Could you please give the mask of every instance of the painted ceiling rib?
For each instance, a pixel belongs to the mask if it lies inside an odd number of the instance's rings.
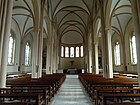
[[[13,18],[15,16],[24,16],[32,18],[31,15],[27,14],[12,14]]]
[[[57,13],[52,16],[55,17],[56,17],[59,12],[66,9],[71,8],[69,9],[74,8],[75,8],[79,9],[84,12],[89,16],[91,15],[84,9],[80,7],[76,6],[67,6],[62,8],[57,12]]]
[[[80,25],[85,29],[87,28],[82,24],[79,22],[75,20],[69,20],[65,22],[61,25],[60,26],[59,28],[58,26],[58,30],[61,29],[62,26],[66,25],[66,23],[70,22],[74,22],[79,24]]]
[[[59,23],[58,22],[58,27],[59,27],[64,19],[69,15],[71,15],[71,13],[68,13],[64,16],[63,17]],[[86,23],[84,21],[78,14],[74,13],[82,22],[86,28]]]
[[[112,30],[118,34],[119,36],[121,33],[119,29],[113,26],[112,25]]]
[[[124,30],[124,34],[125,36],[126,29],[129,24],[132,20],[132,16],[128,21]]]
[[[114,13],[114,12],[120,1],[121,0],[118,0],[114,7],[112,7],[112,12],[111,10],[110,17],[112,17]]]
[[[59,36],[62,38],[62,36],[69,32],[73,32],[72,31],[76,32],[82,36],[83,37],[81,33],[79,31],[75,30],[68,30],[66,31]]]
[[[28,11],[30,13],[31,12],[28,8],[21,6],[15,6],[14,5],[13,10],[20,9],[24,9]]]
[[[57,9],[59,5],[62,1],[63,0],[60,0],[56,6],[52,14],[53,18],[54,17],[56,9]]]
[[[119,9],[129,7],[127,8],[131,8],[131,6],[129,5],[122,5],[114,9],[114,12],[118,10]],[[124,12],[124,11],[123,10],[123,12]]]
[[[122,26],[118,17],[117,15],[116,18],[118,22],[120,29],[121,34],[123,35],[123,33]]]
[[[88,6],[84,0],[81,1],[84,3],[88,10],[90,14],[91,14],[90,10]],[[93,6],[92,5],[92,7],[93,7]]]
[[[34,30],[34,27],[31,27],[29,28],[25,31],[24,36],[21,37],[23,37],[27,35],[29,34],[27,33],[32,33],[30,32]]]
[[[112,18],[113,17],[115,17],[121,15],[128,15],[132,16],[132,13],[122,12],[124,13],[113,14]]]
[[[45,30],[48,35],[47,30],[49,31],[50,20],[51,21],[55,22],[55,28],[58,36],[65,35],[69,35],[73,34],[78,36],[82,35],[83,39],[83,41],[88,39],[88,35],[90,32],[91,24],[93,24],[93,27],[96,22],[98,17],[100,18],[99,14],[94,14],[95,12],[94,8],[95,10],[96,3],[98,3],[97,6],[99,10],[97,13],[100,11],[100,5],[99,0],[51,0],[47,0],[47,3],[43,5],[45,5],[45,9],[44,24]],[[19,34],[20,34],[24,31],[23,35],[24,34],[25,34],[32,30],[33,29],[29,27],[34,27],[35,23],[35,22],[39,22],[40,12],[41,1],[35,0],[18,0],[14,5],[13,9],[12,20],[15,25],[19,30]],[[130,0],[109,0],[105,1],[106,5],[104,11],[107,11],[104,13],[108,13],[105,19],[109,20],[105,22],[108,23],[110,27],[108,28],[113,27],[113,31],[118,33],[125,34],[125,31],[127,26],[132,19],[132,11]],[[92,28],[95,28],[96,30],[96,26]],[[27,27],[28,28],[30,29],[28,31]]]
[[[17,21],[13,16],[12,19],[13,20],[14,20],[19,30],[20,34],[21,37],[23,35],[20,33],[22,33],[18,22]]]
[[[72,27],[70,26],[72,25],[69,26],[68,24],[68,26],[64,28],[60,34],[61,34],[66,30],[70,30],[68,28]],[[74,30],[78,29],[81,33],[83,36],[84,34],[80,28],[78,26],[74,25],[73,26],[77,28]]]
[[[26,28],[29,17],[27,17],[24,24],[22,34],[24,37],[24,31],[26,31],[25,28]]]

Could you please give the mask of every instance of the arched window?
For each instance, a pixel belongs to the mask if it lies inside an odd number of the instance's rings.
[[[76,47],[76,57],[79,57],[79,47]]]
[[[65,47],[61,46],[61,57],[64,57],[64,48]]]
[[[114,51],[115,63],[115,65],[120,65],[121,64],[120,53],[120,45],[118,41],[115,43]]]
[[[70,47],[70,57],[74,57],[74,47]]]
[[[83,46],[81,46],[80,49],[81,53],[81,57],[83,57]]]
[[[137,57],[136,44],[136,39],[134,31],[133,34],[130,40],[130,46],[131,60],[132,65],[133,64],[137,64]]]
[[[31,48],[28,41],[27,43],[26,41],[25,50],[25,65],[30,65],[31,61]]]
[[[72,44],[70,47],[70,44],[67,48],[65,45],[65,48],[62,44],[61,49],[61,57],[68,57],[72,58],[77,57],[83,57],[83,46],[81,46],[77,45],[77,47],[73,47]],[[74,46],[75,46],[75,45],[74,44]]]
[[[69,47],[65,47],[65,57],[69,57]]]
[[[8,55],[8,63],[9,65],[13,65],[14,63],[15,49],[15,40],[12,34],[10,32],[9,42]]]

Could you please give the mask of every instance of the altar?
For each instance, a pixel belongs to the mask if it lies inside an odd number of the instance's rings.
[[[77,74],[77,69],[68,69],[67,72],[69,74]]]

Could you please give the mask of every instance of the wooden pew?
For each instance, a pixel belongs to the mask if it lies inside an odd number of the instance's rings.
[[[25,88],[30,89],[38,89],[36,90],[41,89],[47,89],[49,93],[49,102],[51,99],[57,91],[65,79],[66,77],[66,75],[62,74],[54,74],[52,75],[43,75],[43,77],[38,79],[28,77],[26,78],[27,77],[23,78],[17,78],[7,79],[7,83],[6,81],[7,87],[9,87],[19,89],[27,89]]]
[[[4,103],[0,102],[0,105],[29,105],[28,102],[12,102]]]
[[[128,94],[121,93],[117,93],[119,94],[104,94],[102,95],[103,99],[103,105],[108,105],[108,102],[107,101],[111,99],[115,99],[119,100],[119,98],[121,102],[124,98],[129,98],[130,99],[135,98],[139,98],[140,100],[140,94],[126,93]],[[121,103],[123,103],[122,101]],[[117,103],[117,102],[116,101],[116,103]],[[131,102],[130,103],[131,105]],[[140,103],[139,102],[139,104],[140,104]]]
[[[139,103],[130,103],[127,102],[123,103],[115,103],[112,105],[140,105]]]
[[[0,94],[0,97],[3,101],[4,104],[6,98],[7,100],[8,98],[13,100],[12,101],[15,99],[19,99],[17,100],[22,103],[23,102],[28,102],[28,104],[29,104],[33,105],[31,104],[38,105],[42,105],[43,103],[42,104],[42,99],[43,95],[36,93],[27,93],[29,94],[25,93],[18,93],[14,94],[16,93],[13,93],[9,94]],[[34,99],[34,101],[30,101],[33,99]]]
[[[103,76],[99,75],[85,74],[81,74],[83,75],[79,75],[79,78],[85,88],[93,100],[95,100],[95,104],[99,105],[98,104],[98,96],[97,94],[99,90],[95,90],[98,88],[101,88],[101,91],[105,93],[107,92],[110,93],[114,92],[114,94],[119,92],[117,91],[123,91],[120,89],[122,88],[126,88],[126,90],[125,90],[122,92],[126,91],[127,95],[128,94],[132,92],[129,92],[133,90],[134,87],[138,87],[138,79],[136,78],[130,78],[126,76],[120,76],[119,78],[119,76],[116,78],[104,78]],[[127,90],[129,87],[129,89],[131,88],[132,90],[127,91],[129,90]],[[116,90],[115,92],[114,90],[117,89]],[[103,91],[104,90],[106,91]]]
[[[44,99],[46,102],[46,103],[50,102],[52,97],[54,96],[52,89],[53,88],[49,85],[30,85],[32,84],[27,85],[23,84],[18,84],[20,85],[11,85],[10,87],[17,90],[17,93],[20,88],[22,92],[22,90],[28,90],[30,92],[34,92],[35,93],[36,92],[45,94],[44,95]]]
[[[6,97],[8,98],[12,97],[10,98],[22,97],[22,93],[24,98],[24,94],[27,99],[26,100],[28,99],[29,101],[31,97],[33,100],[34,97],[37,97],[37,93],[39,98],[38,99],[36,98],[36,102],[42,103],[40,102],[43,101],[44,101],[45,105],[49,104],[48,103],[48,90],[39,88],[37,89],[32,89],[34,88],[28,89],[30,88],[21,89],[17,88],[19,89],[15,88],[0,88],[1,101],[2,100],[3,100],[3,102]],[[32,96],[27,96],[27,98],[25,94],[28,94]],[[15,95],[15,94],[19,95],[19,97]],[[35,95],[36,96],[33,95],[34,93]],[[22,101],[22,99],[19,100]],[[38,100],[39,99],[41,100]]]
[[[96,97],[95,101],[96,105],[98,105],[98,102],[102,100],[102,95],[107,94],[105,93],[116,94],[121,94],[119,93],[128,94],[132,93],[135,94],[139,94],[140,92],[140,88],[96,88],[93,94],[92,93],[93,97]]]

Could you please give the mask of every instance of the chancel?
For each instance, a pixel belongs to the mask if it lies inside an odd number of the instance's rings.
[[[140,0],[0,0],[0,105],[135,105],[140,104],[140,36]]]

